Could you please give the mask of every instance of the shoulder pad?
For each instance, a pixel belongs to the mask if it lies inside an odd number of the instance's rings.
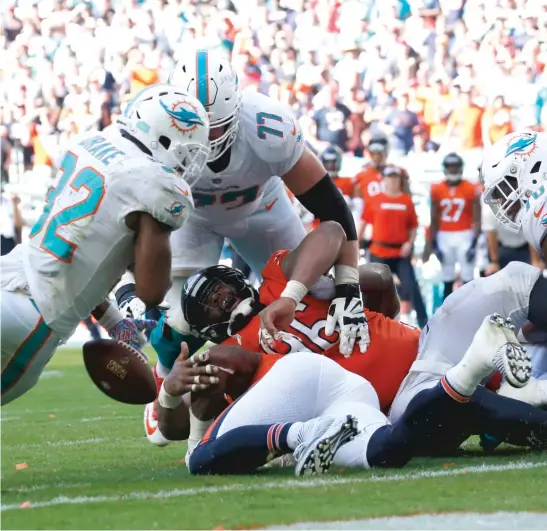
[[[180,228],[193,209],[193,198],[188,184],[172,170],[148,157],[135,157],[126,159],[115,165],[112,169],[115,174],[114,190],[124,198],[123,202],[126,206],[123,213],[123,217],[132,212],[146,212],[160,222],[174,229]]]

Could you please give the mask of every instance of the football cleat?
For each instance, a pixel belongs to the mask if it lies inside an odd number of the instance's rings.
[[[353,439],[358,433],[356,417],[349,415],[342,419],[331,415],[317,418],[304,423],[298,437],[300,441],[293,453],[296,463],[295,472],[296,477],[322,474],[328,471],[339,448]]]
[[[154,445],[162,447],[167,445],[171,442],[163,436],[158,426],[158,416],[156,410],[157,398],[155,401],[150,403],[145,406],[144,415],[144,422],[145,434],[149,442]],[[155,365],[153,371],[156,381],[157,391],[158,393],[163,383],[164,379],[157,374],[156,366]]]
[[[511,318],[503,318],[498,314],[494,314],[489,317],[489,323],[500,330],[505,337],[506,342],[496,350],[496,353],[493,359],[493,364],[500,372],[511,386],[518,388],[524,387],[530,379],[532,372],[531,355],[522,347],[515,334],[515,327]]]

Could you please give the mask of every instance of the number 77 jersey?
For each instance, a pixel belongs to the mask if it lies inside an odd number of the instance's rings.
[[[140,151],[134,144],[113,131],[105,134],[96,132],[84,135],[74,140],[62,156],[56,183],[49,191],[43,213],[32,228],[29,241],[22,245],[24,270],[30,293],[46,323],[63,337],[69,336],[81,319],[85,318],[107,295],[117,280],[132,262],[135,233],[126,224],[126,217],[133,212],[144,212],[174,229],[179,228],[192,209],[192,195],[186,183],[172,172]]]
[[[266,183],[273,177],[285,175],[296,163],[300,158],[304,149],[303,138],[297,121],[289,110],[281,104],[262,94],[245,91],[242,98],[242,105],[239,116],[239,128],[237,136],[229,151],[213,164],[209,164],[204,170],[202,176],[193,190],[195,205],[195,217],[201,225],[217,226],[239,221],[248,217],[258,209]]]

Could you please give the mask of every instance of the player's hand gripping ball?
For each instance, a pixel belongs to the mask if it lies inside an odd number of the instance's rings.
[[[102,339],[86,342],[83,349],[84,364],[91,379],[100,390],[114,400],[129,404],[147,404],[154,401],[157,395],[156,382],[152,371],[144,354],[126,343],[110,340]]]

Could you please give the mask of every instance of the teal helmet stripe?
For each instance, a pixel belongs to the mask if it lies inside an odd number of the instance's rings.
[[[196,56],[196,74],[197,82],[196,95],[201,104],[205,106],[209,105],[209,84],[208,61],[208,50],[198,50]]]

